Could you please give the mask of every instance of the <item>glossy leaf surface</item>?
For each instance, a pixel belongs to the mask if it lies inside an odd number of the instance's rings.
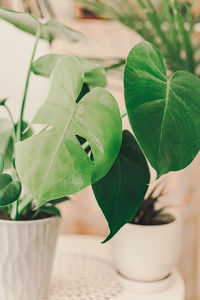
[[[67,40],[71,42],[77,42],[81,40],[84,40],[84,36],[81,33],[74,30],[55,20],[48,20],[44,23],[39,22],[35,17],[30,14],[19,12],[18,12],[1,7],[0,8],[0,19],[2,19],[10,23],[16,27],[22,30],[31,34],[36,35],[37,30],[40,25],[41,31],[41,38],[49,41],[50,43],[54,38],[59,38]]]
[[[105,74],[105,70],[96,64],[84,59],[77,58],[80,60],[84,71],[84,82],[93,87],[97,86],[101,87],[105,87],[107,83],[106,77]],[[32,69],[34,73],[42,76],[49,77],[50,77],[51,74],[57,63],[63,59],[65,57],[67,57],[67,55],[57,54],[50,54],[41,57],[33,63]]]
[[[117,231],[125,224],[132,220],[143,201],[149,183],[150,177],[148,166],[145,158],[133,135],[129,131],[125,130],[123,133],[122,145],[118,156],[112,167],[105,177],[96,183],[92,185],[93,190],[98,203],[103,213],[107,220],[110,229],[110,233],[105,242],[112,238]]]
[[[83,83],[83,72],[82,65],[76,57],[66,57],[57,64],[51,76],[49,92],[46,101],[34,118],[33,123],[47,125],[45,129],[22,142],[16,143],[16,167],[21,179],[39,206],[47,201],[69,195],[80,190],[103,177],[109,170],[117,156],[121,145],[121,118],[117,103],[111,94],[103,88],[95,88],[87,94],[77,103],[76,100],[82,89]],[[77,136],[83,137],[89,143],[95,160],[93,162],[82,147]]]
[[[10,204],[18,199],[20,195],[21,191],[21,185],[19,181],[15,180],[13,180],[11,176],[8,174],[0,174],[0,206],[5,206]]]
[[[137,45],[130,51],[125,69],[124,80],[126,105],[130,122],[136,137],[139,143],[152,166],[157,171],[158,177],[170,171],[176,171],[184,168],[190,164],[200,149],[200,79],[194,75],[184,71],[178,71],[169,79],[167,78],[165,61],[159,50],[151,44],[146,42],[142,42]]]

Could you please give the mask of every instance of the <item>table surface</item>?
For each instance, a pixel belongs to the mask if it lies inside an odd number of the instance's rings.
[[[102,238],[93,236],[73,235],[59,235],[58,242],[51,283],[48,291],[48,295],[45,300],[112,300],[132,300],[134,295],[134,300],[170,300],[168,299],[184,300],[185,288],[184,283],[180,275],[176,271],[173,275],[173,279],[167,290],[157,293],[136,293],[126,290],[113,266],[110,253],[110,243],[101,244]]]

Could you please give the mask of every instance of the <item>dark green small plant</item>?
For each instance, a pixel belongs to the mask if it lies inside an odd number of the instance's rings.
[[[165,212],[166,207],[158,208],[157,207],[158,203],[159,205],[159,200],[165,195],[164,190],[164,189],[159,190],[159,185],[156,185],[153,189],[146,197],[135,216],[134,217],[130,222],[131,224],[144,225],[159,225],[168,224],[174,221],[175,219],[173,215],[172,217],[172,214]]]

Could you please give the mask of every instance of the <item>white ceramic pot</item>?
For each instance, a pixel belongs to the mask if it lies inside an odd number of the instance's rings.
[[[53,217],[44,219],[32,221],[12,221],[0,220],[0,300],[42,300],[45,294],[49,282],[54,256],[56,242],[60,221],[60,217]]]
[[[182,234],[180,218],[176,216],[175,221],[168,224],[161,225],[147,226],[127,224],[120,230],[112,240],[111,243],[112,254],[115,266],[121,275],[129,279],[140,281],[156,281],[164,278],[171,273],[176,264],[180,254]]]

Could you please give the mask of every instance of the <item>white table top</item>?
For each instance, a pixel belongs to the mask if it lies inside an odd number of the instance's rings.
[[[121,281],[112,264],[110,253],[110,244],[108,243],[101,245],[102,238],[92,236],[70,235],[60,235],[58,241],[56,256],[53,271],[51,283],[49,288],[48,295],[44,300],[85,300],[138,300],[184,300],[185,288],[184,283],[178,272],[174,272],[171,283],[167,290],[157,293],[134,293],[124,288],[123,281]]]

